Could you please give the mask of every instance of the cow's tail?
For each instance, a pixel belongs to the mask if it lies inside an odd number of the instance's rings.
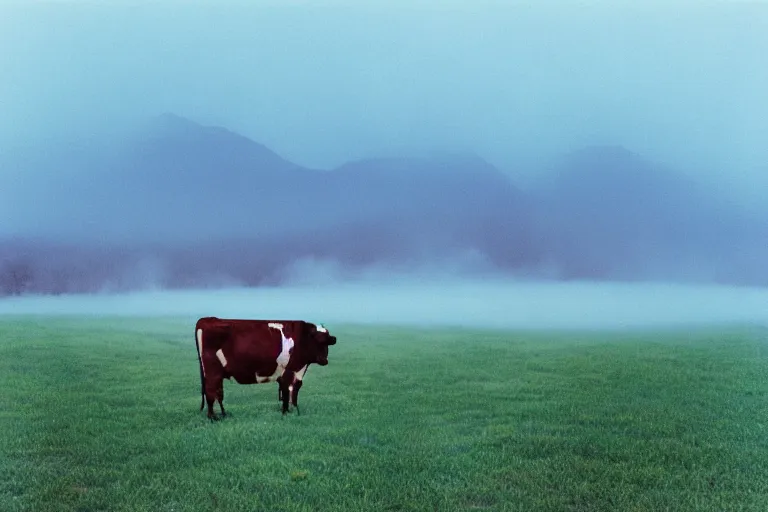
[[[200,410],[201,412],[205,404],[205,376],[203,367],[201,350],[202,342],[202,330],[196,327],[195,332],[195,344],[198,356],[199,368],[200,372],[201,384],[201,403]]]

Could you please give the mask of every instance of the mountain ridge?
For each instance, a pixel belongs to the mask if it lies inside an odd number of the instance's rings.
[[[148,257],[152,268],[163,268],[163,286],[187,286],[206,281],[211,274],[250,285],[281,282],[287,269],[297,261],[329,261],[353,270],[371,265],[422,266],[452,258],[463,261],[472,253],[473,265],[507,274],[565,279],[698,279],[690,267],[711,268],[703,278],[755,283],[768,282],[758,262],[766,256],[765,219],[748,221],[736,207],[719,200],[716,193],[621,146],[591,146],[562,156],[549,174],[524,192],[508,174],[474,153],[359,158],[325,171],[296,165],[259,143],[222,127],[207,127],[174,114],[163,114],[115,153],[87,152],[65,176],[31,189],[18,183],[11,193],[10,220],[31,219],[20,231],[27,236],[90,247],[109,247],[126,256],[114,260],[127,269]],[[40,247],[36,265],[46,267],[39,275],[54,274],[50,247]],[[35,160],[40,173],[52,176],[69,162]],[[98,252],[102,267],[111,268],[105,251]],[[70,269],[57,271],[71,276],[88,271]],[[237,247],[236,254],[228,254],[227,246]],[[50,206],[34,209],[30,203]],[[114,270],[135,275],[135,270]],[[143,276],[149,266],[141,264]]]

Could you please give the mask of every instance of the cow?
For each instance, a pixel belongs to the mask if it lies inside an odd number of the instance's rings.
[[[289,399],[298,412],[298,393],[309,365],[315,363],[321,366],[327,366],[329,346],[336,344],[336,338],[322,325],[299,320],[267,320],[223,319],[215,317],[202,317],[196,322],[195,337],[200,369],[202,398],[200,412],[207,401],[208,409],[207,416],[212,422],[219,419],[214,410],[214,403],[218,401],[222,417],[227,416],[223,404],[223,379],[234,380],[240,384],[255,384],[276,381],[278,385],[278,398],[282,403],[283,416],[288,410]]]

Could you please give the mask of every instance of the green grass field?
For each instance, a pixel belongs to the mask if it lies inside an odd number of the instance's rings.
[[[310,367],[300,396],[301,414],[280,415],[276,384],[244,386],[225,381],[225,405],[232,416],[212,424],[199,409],[200,385],[193,335],[194,319],[148,319],[0,318],[0,511],[210,511],[584,510],[647,511],[768,510],[768,331],[756,328],[630,333],[498,332],[330,326],[340,341],[332,348],[328,367]]]

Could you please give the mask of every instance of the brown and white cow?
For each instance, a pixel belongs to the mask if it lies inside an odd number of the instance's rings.
[[[202,395],[201,411],[207,400],[209,419],[214,420],[218,419],[213,409],[215,401],[219,402],[222,416],[226,415],[223,405],[223,379],[233,379],[240,384],[253,384],[277,381],[283,414],[287,413],[289,399],[298,412],[298,392],[302,384],[302,380],[310,364],[315,363],[323,367],[328,364],[328,346],[336,344],[336,339],[324,326],[303,321],[223,319],[212,317],[203,317],[196,322],[195,335],[200,367]]]

